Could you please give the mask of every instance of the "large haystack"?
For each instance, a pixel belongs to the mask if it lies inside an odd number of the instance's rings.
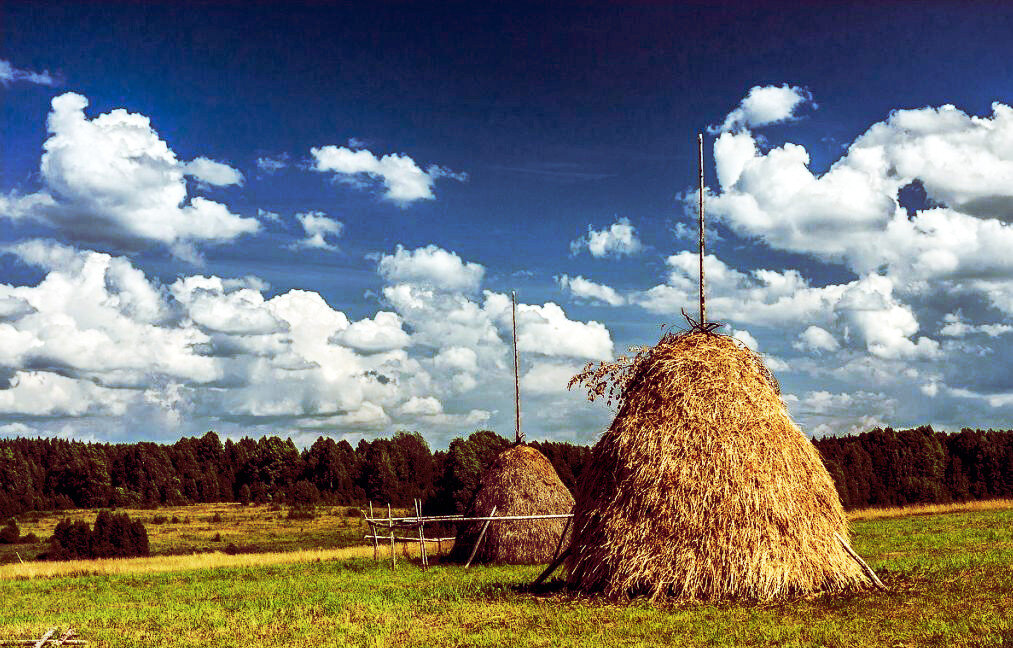
[[[847,539],[847,523],[835,487],[814,446],[791,420],[779,395],[779,388],[759,357],[729,337],[698,330],[682,334],[665,334],[657,346],[642,350],[633,360],[587,369],[573,380],[586,384],[593,399],[614,389],[610,397],[620,406],[615,420],[597,444],[577,486],[573,538],[567,562],[569,583],[577,588],[616,597],[635,595],[710,600],[741,597],[761,600],[855,588],[869,583],[860,566],[847,554],[835,534]]]
[[[468,518],[488,516],[495,505],[496,516],[519,515],[567,514],[573,510],[574,498],[559,478],[550,461],[538,451],[525,445],[516,445],[500,453],[482,476],[481,483],[467,514]],[[492,522],[486,532],[474,561],[481,562],[529,564],[548,562],[552,559],[567,520],[559,519]],[[452,559],[467,560],[481,532],[483,523],[461,524],[452,553]]]

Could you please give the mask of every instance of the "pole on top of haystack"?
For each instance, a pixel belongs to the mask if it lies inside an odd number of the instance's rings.
[[[513,290],[511,293],[512,309],[512,323],[514,364],[515,390],[515,440],[516,444],[521,444],[524,440],[524,436],[521,430],[521,420],[519,390],[519,363],[517,341],[516,310],[516,294]]]
[[[705,252],[705,227],[704,204],[704,153],[703,134],[699,132],[698,137],[699,161],[699,208],[698,212],[699,220],[699,323],[702,327],[706,322],[705,287],[704,262]]]

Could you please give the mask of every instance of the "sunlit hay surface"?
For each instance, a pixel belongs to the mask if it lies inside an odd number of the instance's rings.
[[[917,504],[905,506],[878,508],[870,508],[848,511],[849,520],[870,520],[921,515],[929,515],[951,513],[1013,509],[1013,499],[994,499],[975,501],[934,504]]]
[[[256,567],[292,563],[340,560],[373,556],[373,546],[356,546],[334,549],[305,550],[286,552],[229,555],[224,553],[204,553],[189,555],[182,555],[62,561],[37,561],[0,566],[0,579],[5,580],[91,575],[139,574],[233,567]]]
[[[518,445],[501,452],[482,476],[481,484],[467,514],[470,517],[488,516],[496,505],[496,516],[519,515],[569,514],[573,509],[574,498],[560,479],[550,461],[534,448]],[[565,518],[553,519],[494,522],[489,525],[475,558],[475,562],[527,564],[551,561],[566,524]],[[483,523],[461,524],[451,557],[461,562],[467,560],[481,531]]]
[[[710,600],[732,598],[764,600],[863,587],[867,581],[860,568],[844,551],[833,534],[848,538],[847,522],[832,480],[813,445],[790,419],[772,377],[758,356],[726,336],[696,332],[664,335],[656,347],[643,349],[630,361],[586,369],[574,379],[586,386],[592,399],[619,385],[611,394],[620,411],[594,449],[577,485],[572,551],[567,561],[570,585],[614,598],[632,595]]]

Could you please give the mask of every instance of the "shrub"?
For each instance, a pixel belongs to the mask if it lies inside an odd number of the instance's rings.
[[[216,533],[214,537],[212,538],[212,542],[221,542],[222,538],[220,533]]]
[[[298,506],[290,509],[287,514],[286,519],[291,520],[310,520],[316,518],[316,512],[314,507],[310,506]]]
[[[19,543],[24,544],[30,544],[39,543],[40,539],[33,531],[27,534],[20,537]]]
[[[233,543],[229,542],[223,551],[229,555],[234,555],[240,553],[240,549]]]
[[[15,520],[10,518],[0,530],[0,544],[14,544],[18,542],[20,534],[20,530]]]
[[[157,515],[152,518],[151,523],[157,525],[164,524],[167,520],[166,516],[162,515]]]
[[[171,523],[174,524],[180,524],[180,519],[176,516],[174,515],[171,519]]]
[[[215,523],[222,523],[223,519],[220,513],[217,512],[212,516],[211,521]]]
[[[107,511],[101,511],[98,515],[93,529],[85,522],[81,520],[72,521],[66,517],[58,524],[50,541],[52,547],[47,558],[55,560],[140,556],[150,555],[148,536],[143,524],[139,521],[132,521],[126,513],[113,514]]]

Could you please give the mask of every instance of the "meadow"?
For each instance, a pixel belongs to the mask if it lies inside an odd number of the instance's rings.
[[[288,509],[267,505],[244,505],[236,503],[215,503],[152,509],[117,509],[146,524],[152,556],[221,552],[231,544],[239,553],[285,552],[306,549],[333,549],[362,544],[366,527],[360,510],[353,507],[331,506],[316,506],[316,516],[311,519],[288,519]],[[22,536],[33,533],[40,539],[36,544],[0,545],[0,564],[31,560],[47,550],[46,542],[61,519],[66,518],[94,523],[99,510],[70,510],[50,512],[29,512],[17,517]]]
[[[537,591],[528,587],[541,566],[461,567],[436,565],[427,571],[403,559],[393,572],[388,559],[373,561],[371,546],[229,556],[219,552],[123,560],[117,569],[104,569],[99,561],[88,561],[92,566],[63,574],[25,573],[30,564],[0,565],[0,638],[36,638],[48,627],[73,625],[92,646],[499,646],[652,646],[662,644],[691,646],[1013,646],[1013,502],[947,508],[867,511],[853,514],[853,544],[889,586],[888,590],[759,605],[747,602],[651,605],[642,600],[618,604],[570,594],[553,581]],[[321,531],[296,531],[283,516],[260,530],[294,546]],[[333,515],[316,519],[321,528],[332,523]],[[167,532],[164,547],[179,546]],[[179,563],[152,570],[159,560]]]

